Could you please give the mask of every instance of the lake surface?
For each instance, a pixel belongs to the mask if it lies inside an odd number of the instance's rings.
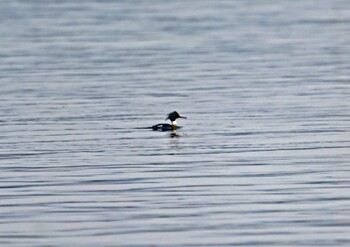
[[[0,245],[15,247],[29,246],[42,247],[65,246],[350,246],[350,0],[272,1],[145,1],[77,1],[1,0],[0,8]],[[189,118],[177,121],[183,127],[175,133],[151,131],[148,127],[164,121],[165,115],[175,110]]]

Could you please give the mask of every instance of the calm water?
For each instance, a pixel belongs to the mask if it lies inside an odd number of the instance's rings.
[[[1,0],[0,8],[0,237],[1,246],[234,246],[350,246],[350,2],[346,0],[270,1],[77,1]],[[189,118],[177,122],[184,127],[173,136],[168,132],[156,132],[146,128],[164,121],[165,115],[175,109]]]

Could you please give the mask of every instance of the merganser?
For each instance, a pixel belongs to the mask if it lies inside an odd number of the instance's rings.
[[[187,119],[187,117],[183,116],[181,116],[178,112],[174,111],[174,112],[168,114],[167,118],[164,120],[168,120],[168,118],[171,122],[171,124],[165,123],[158,124],[153,126],[152,127],[153,130],[163,131],[167,131],[176,130],[178,128],[176,123],[176,119],[178,118],[182,118]]]

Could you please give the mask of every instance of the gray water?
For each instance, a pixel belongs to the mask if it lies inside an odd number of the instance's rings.
[[[267,1],[97,1],[78,1],[1,0],[0,8],[0,246],[315,246],[350,246],[350,2],[346,0]],[[183,127],[175,133],[153,131],[147,127],[164,121],[165,115],[174,109],[189,118],[177,121]]]

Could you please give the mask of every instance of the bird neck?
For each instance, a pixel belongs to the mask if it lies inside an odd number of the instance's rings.
[[[177,124],[175,119],[174,121],[171,121],[171,124],[174,126],[178,125]]]

